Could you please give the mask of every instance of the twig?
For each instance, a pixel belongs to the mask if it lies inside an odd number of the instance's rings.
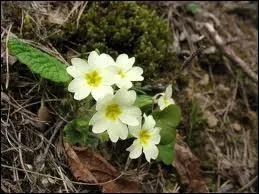
[[[7,70],[6,77],[6,82],[5,86],[7,90],[8,89],[9,83],[9,61],[8,57],[9,53],[8,48],[8,44],[10,33],[12,27],[12,23],[9,27],[6,38],[6,72]]]
[[[15,170],[22,171],[24,172],[25,171],[29,173],[35,174],[39,176],[42,176],[55,179],[58,180],[63,181],[62,178],[60,178],[53,176],[45,174],[39,173],[34,171],[21,169],[21,168],[14,167],[2,164],[1,163],[1,167],[3,167]],[[70,181],[71,183],[81,185],[101,185],[109,183],[117,180],[123,176],[124,174],[123,172],[115,178],[111,180],[105,182],[99,183],[87,183],[74,181]]]
[[[20,144],[18,148],[19,150],[19,156],[21,165],[24,170],[25,170],[25,168],[22,155],[21,145]],[[27,172],[25,171],[24,171],[28,179],[31,183],[33,182],[30,178]],[[19,131],[19,141],[21,141],[21,134]]]
[[[240,85],[242,90],[242,93],[245,104],[248,111],[248,113],[251,109],[248,101],[246,90],[244,86],[244,85],[243,81],[240,81]]]
[[[59,165],[58,169],[60,173],[60,176],[63,182],[66,192],[69,193],[67,186],[65,182],[63,174]]]
[[[214,41],[216,45],[226,56],[227,57],[241,68],[253,81],[258,82],[258,75],[251,70],[247,63],[243,61],[240,57],[239,58],[231,48],[226,46],[223,40],[219,35],[216,30],[215,30],[213,25],[209,23],[205,23],[204,25],[207,30],[210,34]]]
[[[249,182],[241,188],[238,190],[237,191],[237,192],[241,192],[253,185],[256,180],[257,180],[258,176],[255,177]]]
[[[82,14],[85,8],[88,3],[89,2],[85,2],[81,9],[80,9],[77,19],[77,23],[76,28],[77,30],[79,26],[79,22]]]
[[[67,23],[67,21],[71,15],[81,4],[80,2],[76,1],[72,9],[65,19],[64,20],[63,25],[66,21]],[[83,3],[83,2],[82,1],[82,3]]]
[[[201,47],[199,48],[195,51],[185,60],[180,69],[180,71],[184,69],[194,58],[196,56],[203,51],[206,47]]]
[[[224,116],[223,114],[223,120],[225,124],[226,120],[229,110],[230,111],[232,111],[234,103],[236,99],[237,92],[238,86],[238,81],[236,81],[235,86],[233,93],[232,98],[231,97],[228,101],[227,107],[226,105]]]
[[[31,103],[19,108],[13,112],[11,113],[13,114],[19,111],[20,110],[25,108],[31,106],[38,104],[42,103],[40,102],[42,101],[36,101],[38,102]],[[63,99],[46,99],[48,100],[43,100],[46,102],[60,101]]]
[[[46,147],[44,153],[42,157],[42,162],[44,162],[48,152],[50,146],[53,139],[63,124],[65,122],[62,120],[59,122],[58,122],[50,139],[49,142]],[[69,116],[70,113],[70,111],[65,117],[66,120]]]

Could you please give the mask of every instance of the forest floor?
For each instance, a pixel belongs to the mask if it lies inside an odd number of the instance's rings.
[[[187,6],[188,2],[159,2],[142,2],[157,10],[161,17],[167,20],[174,35],[174,43],[172,47],[182,65],[179,72],[173,72],[169,69],[161,74],[161,78],[151,79],[146,83],[145,88],[162,91],[170,83],[174,85],[173,96],[174,100],[182,108],[182,120],[177,129],[177,144],[175,148],[175,159],[172,166],[166,166],[156,162],[150,164],[142,160],[137,160],[138,164],[129,163],[120,157],[120,145],[101,148],[99,153],[117,169],[140,183],[137,192],[258,192],[258,76],[258,17],[257,2],[242,1],[232,2],[195,2],[193,6]],[[41,18],[48,16],[50,22],[58,24],[66,21],[70,14],[65,17],[57,12],[66,4],[74,14],[80,14],[88,5],[83,2],[51,2],[35,2],[1,2],[1,191],[6,192],[95,192],[99,191],[99,187],[76,180],[69,168],[63,142],[63,128],[72,116],[57,107],[63,102],[62,95],[62,87],[37,78],[22,64],[17,65],[17,59],[9,55],[5,44],[12,33],[18,37],[25,33],[22,26],[25,13],[29,13],[39,28],[45,28],[40,24]],[[37,38],[41,37],[45,50],[63,60],[69,62],[64,53],[59,53],[48,41],[45,34],[35,34]],[[22,10],[21,15],[8,15],[8,7],[12,4]],[[42,126],[38,123],[39,119],[48,120],[50,124]],[[136,188],[128,188],[121,191],[136,191]],[[130,184],[124,187],[135,187]],[[29,39],[34,42],[35,37]]]

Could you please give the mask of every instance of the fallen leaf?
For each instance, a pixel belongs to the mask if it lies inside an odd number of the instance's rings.
[[[114,192],[112,193],[125,192],[137,193],[141,192],[139,188],[138,182],[128,180],[124,177],[118,178],[121,174],[109,163],[98,153],[94,152],[94,150],[89,146],[82,148],[73,146],[67,143],[64,143],[65,150],[67,154],[68,158],[68,164],[73,175],[78,181],[82,181],[88,183],[94,183],[102,187],[102,192],[107,193]]]
[[[172,164],[176,169],[179,175],[180,175],[181,183],[185,185],[185,184],[188,185],[188,192],[208,192],[204,178],[201,176],[200,171],[200,167],[199,160],[191,151],[187,144],[182,141],[184,140],[181,140],[179,135],[177,135],[177,141],[175,145],[175,158]]]
[[[46,126],[47,122],[51,120],[51,116],[48,109],[45,105],[43,99],[41,101],[41,105],[39,109],[38,110],[37,114],[39,121],[37,124],[38,128],[41,128],[39,129],[44,130]]]

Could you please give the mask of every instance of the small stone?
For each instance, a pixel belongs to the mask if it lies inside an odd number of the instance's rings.
[[[185,91],[188,97],[194,96],[193,95],[193,90],[190,88],[186,88]]]
[[[208,104],[209,103],[209,99],[201,94],[202,93],[196,93],[193,95],[194,97],[197,101],[197,103],[201,110],[204,110]]]
[[[41,182],[44,187],[48,187],[49,186],[49,182],[47,178],[43,178],[42,177]]]
[[[207,123],[209,127],[209,128],[213,128],[217,126],[218,120],[213,113],[209,112],[210,111],[205,111],[204,114],[205,117],[207,117]]]
[[[209,81],[209,75],[207,74],[205,74],[203,78],[201,78],[203,79],[199,81],[199,84],[204,86],[207,85],[208,85]]]
[[[207,54],[212,54],[216,53],[216,47],[214,46],[210,46],[212,47],[209,47],[202,52],[202,53]]]
[[[209,117],[207,121],[209,127],[212,128],[216,127],[217,126],[217,122],[218,122],[217,118],[213,115],[214,116]]]
[[[33,168],[31,164],[25,164],[26,167],[30,170],[34,169]]]
[[[234,123],[230,126],[233,126],[231,127],[237,131],[240,131],[241,129],[241,128],[240,124],[236,123]]]
[[[218,90],[222,92],[229,92],[230,90],[230,88],[226,87],[222,84],[219,84],[217,87]]]

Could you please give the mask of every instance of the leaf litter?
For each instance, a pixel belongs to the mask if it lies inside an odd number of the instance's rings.
[[[139,183],[135,181],[130,181],[125,178],[126,177],[122,178],[123,174],[121,174],[98,153],[94,152],[94,150],[89,146],[83,148],[79,148],[71,145],[65,142],[64,146],[68,157],[68,164],[73,175],[78,181],[82,181],[88,183],[94,183],[102,187],[102,192],[107,193],[122,193],[120,192],[140,193],[141,191],[139,188]]]

